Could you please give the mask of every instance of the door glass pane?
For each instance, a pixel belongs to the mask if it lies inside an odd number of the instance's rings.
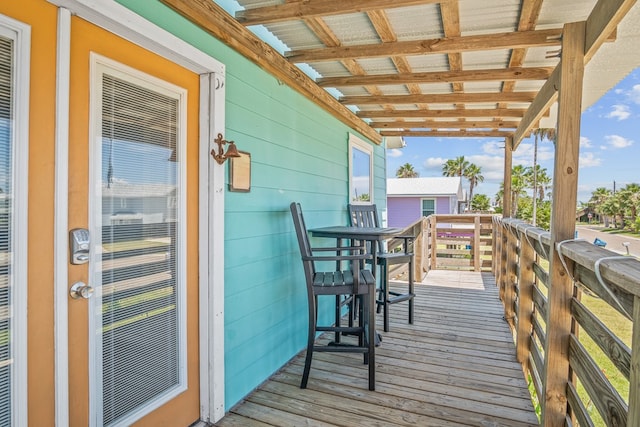
[[[15,278],[12,274],[13,254],[12,235],[14,230],[12,217],[13,209],[13,176],[14,172],[13,161],[14,138],[13,123],[13,95],[14,89],[13,62],[13,40],[0,36],[0,426],[11,425],[12,415],[12,374],[14,350],[12,342],[12,290],[15,285]]]
[[[100,152],[101,215],[97,222],[101,225],[101,267],[99,271],[101,284],[101,357],[103,424],[109,425],[161,397],[180,384],[180,330],[178,264],[176,254],[179,238],[177,230],[180,185],[178,181],[179,113],[180,99],[137,81],[128,81],[126,77],[103,74]]]

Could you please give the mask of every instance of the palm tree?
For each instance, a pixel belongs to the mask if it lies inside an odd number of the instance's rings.
[[[464,177],[468,180],[470,185],[469,192],[469,200],[473,200],[473,191],[477,184],[484,181],[484,176],[480,173],[482,172],[480,167],[474,164],[469,164],[464,172]]]
[[[636,183],[630,183],[621,189],[617,194],[620,199],[621,205],[630,218],[631,224],[635,223],[640,203],[640,186]]]
[[[535,227],[536,223],[537,200],[536,193],[538,188],[537,179],[537,151],[539,138],[541,140],[547,139],[551,141],[555,140],[555,128],[539,128],[532,131],[535,137],[534,142],[533,174],[533,192],[532,223]]]
[[[400,166],[396,172],[396,177],[401,178],[415,178],[419,176],[419,173],[414,170],[413,166],[409,163],[405,163],[404,165]]]
[[[512,175],[511,177],[512,181],[511,186],[512,202],[512,206],[511,217],[517,217],[517,212],[518,200],[525,192],[525,188],[527,188],[526,169],[523,165],[517,165],[512,168]]]
[[[469,162],[465,159],[463,155],[454,159],[447,160],[443,166],[443,176],[451,177],[456,176],[462,177],[465,176],[465,170],[469,167]]]
[[[592,193],[590,200],[589,199],[588,204],[598,216],[606,216],[603,207],[604,203],[612,196],[612,192],[604,187],[597,187]],[[605,226],[608,226],[608,218],[605,218]]]
[[[488,211],[490,207],[490,200],[488,196],[483,194],[476,194],[471,200],[471,210],[476,211]]]

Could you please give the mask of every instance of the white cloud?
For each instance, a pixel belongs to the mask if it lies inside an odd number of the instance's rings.
[[[616,119],[620,121],[624,120],[630,117],[631,113],[628,106],[621,104],[616,104],[611,107],[613,109],[604,117]]]
[[[584,168],[600,166],[601,164],[601,159],[595,157],[594,153],[590,152],[586,152],[579,156],[579,166],[580,168]]]
[[[640,104],[640,84],[635,84],[632,88],[627,94],[632,101],[637,104]]]
[[[483,144],[482,148],[482,152],[493,155],[504,155],[504,150],[505,144],[503,140],[502,142],[496,141],[491,141]]]
[[[633,141],[624,137],[617,135],[606,135],[605,138],[609,146],[613,148],[625,148],[631,146],[633,143]]]
[[[400,157],[404,154],[403,153],[400,149],[391,149],[387,150],[387,156],[390,157]]]
[[[504,175],[504,156],[498,156],[483,154],[468,156],[464,157],[472,163],[480,167],[483,175],[486,182],[502,182]]]
[[[428,173],[434,174],[441,175],[443,166],[447,159],[440,157],[430,157],[425,159],[423,163],[424,168],[426,169]]]
[[[592,146],[591,141],[589,138],[582,136],[580,138],[580,147],[583,148],[591,148]]]

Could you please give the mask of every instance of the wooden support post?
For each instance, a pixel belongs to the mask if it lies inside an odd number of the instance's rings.
[[[535,253],[534,249],[529,242],[523,235],[527,231],[523,229],[520,233],[520,253],[519,260],[520,268],[518,278],[519,289],[518,308],[517,318],[518,318],[516,337],[517,360],[522,364],[524,372],[526,376],[529,352],[530,338],[532,328],[532,316],[534,311],[533,298],[533,290],[535,278],[533,267],[535,259]]]
[[[433,270],[437,269],[437,229],[436,231],[437,221],[435,214],[429,217],[430,221],[431,239],[431,258],[430,269]]]
[[[511,138],[505,138],[504,174],[503,193],[503,218],[507,218],[511,217],[511,206],[512,202],[511,191],[512,153],[511,147],[513,139]],[[500,280],[499,284],[500,288],[500,298],[504,301],[504,295],[506,287],[507,273],[507,253],[509,248],[508,241],[508,232],[504,225],[501,228],[501,240],[500,245],[501,249],[500,258]]]
[[[503,196],[503,211],[502,215],[504,219],[512,216],[511,208],[512,206],[512,187],[511,183],[512,173],[512,150],[513,138],[509,137],[505,139],[504,169]]]
[[[501,277],[500,279],[501,271],[501,252],[502,254],[501,245],[501,235],[502,225],[501,221],[495,221],[493,233],[495,250],[494,249],[492,261],[494,266],[494,274],[497,286],[500,286],[501,282]]]
[[[480,220],[480,216],[476,215],[474,219],[474,237],[472,249],[473,249],[474,269],[475,272],[479,272],[481,269],[481,265],[482,263],[480,257],[480,230],[481,226]]]
[[[516,276],[515,272],[517,260],[517,240],[514,234],[514,230],[509,226],[504,231],[507,237],[506,244],[506,265],[504,282],[505,286],[504,297],[504,304],[505,312],[504,317],[513,330],[515,327],[515,319],[514,304],[516,295],[515,292]]]
[[[628,413],[627,426],[636,426],[640,425],[640,389],[637,384],[640,384],[640,297],[635,295],[633,309],[633,329],[631,347],[631,363],[629,401],[629,409]]]
[[[541,399],[543,406],[542,424],[549,427],[564,427],[567,408],[566,388],[569,381],[569,340],[572,323],[570,308],[573,291],[573,282],[565,271],[555,247],[557,242],[574,238],[575,226],[575,210],[577,195],[580,124],[584,68],[585,22],[565,24],[563,31],[562,57],[559,65],[561,71],[558,101],[558,126],[554,168],[551,231],[550,287],[548,296],[547,337],[545,344],[545,367],[544,371],[545,397]],[[569,268],[573,267],[571,262]]]

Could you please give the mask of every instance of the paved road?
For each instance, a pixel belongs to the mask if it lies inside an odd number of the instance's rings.
[[[629,243],[629,252],[630,254],[640,258],[640,239],[628,236],[601,232],[602,226],[593,225],[591,226],[576,226],[576,230],[578,233],[578,239],[585,239],[591,242],[598,238],[606,243],[606,249],[623,254],[626,254],[626,249],[623,243]]]

